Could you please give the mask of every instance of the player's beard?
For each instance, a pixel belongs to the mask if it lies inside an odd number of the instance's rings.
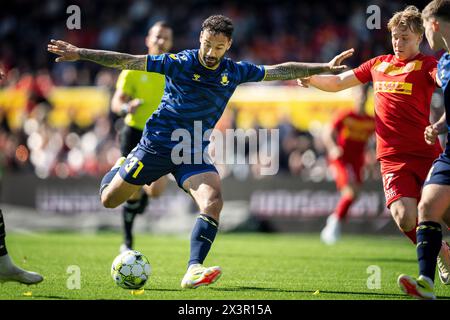
[[[223,57],[217,58],[210,57],[206,55],[203,56],[204,63],[205,61],[206,66],[210,67],[210,68],[215,66],[219,64]]]

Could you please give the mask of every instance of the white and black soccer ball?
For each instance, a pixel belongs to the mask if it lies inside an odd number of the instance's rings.
[[[145,285],[151,273],[151,267],[147,258],[141,253],[135,250],[128,250],[118,255],[114,260],[111,267],[111,275],[115,283],[119,286],[126,289],[140,289]]]

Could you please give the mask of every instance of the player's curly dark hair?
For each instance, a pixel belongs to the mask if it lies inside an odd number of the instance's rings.
[[[221,33],[228,37],[230,40],[234,29],[233,24],[231,19],[225,16],[221,15],[213,15],[209,17],[202,23],[202,31],[206,30],[214,34],[218,34]]]

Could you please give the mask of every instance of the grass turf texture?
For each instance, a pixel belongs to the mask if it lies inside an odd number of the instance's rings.
[[[10,254],[16,263],[23,268],[41,273],[45,278],[44,282],[30,286],[10,282],[0,285],[0,299],[136,299],[179,300],[202,299],[224,300],[247,299],[257,300],[324,299],[411,299],[401,293],[395,281],[400,273],[416,275],[417,269],[415,247],[405,237],[367,236],[344,236],[341,242],[331,247],[321,244],[317,234],[288,235],[272,234],[219,234],[204,265],[221,265],[224,274],[214,285],[193,290],[181,290],[180,282],[185,272],[189,249],[189,236],[167,236],[139,234],[135,236],[136,248],[148,257],[153,270],[143,293],[136,295],[115,285],[110,275],[110,268],[121,241],[121,235],[114,233],[101,233],[94,235],[86,235],[70,233],[38,233],[34,234],[8,234],[7,243]],[[81,273],[81,289],[68,290],[67,284],[70,275],[66,269],[72,265],[80,266]],[[373,271],[368,274],[368,266],[378,266],[381,271],[381,289],[368,289],[367,282]],[[450,298],[450,287],[443,286],[436,275],[436,296],[445,299]]]

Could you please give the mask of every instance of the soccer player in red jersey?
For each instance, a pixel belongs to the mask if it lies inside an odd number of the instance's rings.
[[[432,94],[436,87],[437,60],[433,57],[424,55],[419,51],[419,46],[423,39],[424,29],[419,10],[413,6],[408,6],[405,10],[395,13],[388,23],[388,28],[391,33],[394,54],[381,55],[365,62],[356,68],[337,75],[314,76],[299,80],[299,85],[307,87],[308,84],[325,91],[337,92],[372,80],[375,94],[375,116],[377,147],[377,158],[380,162],[386,200],[386,204],[400,230],[416,245],[416,232],[418,212],[417,207],[421,194],[421,189],[431,166],[442,150],[439,144],[429,145],[423,139],[424,130],[429,124],[430,103]]]
[[[340,238],[341,228],[341,223],[346,216],[350,207],[356,200],[359,192],[362,181],[362,171],[364,164],[364,154],[366,143],[374,132],[375,128],[374,118],[366,113],[365,109],[365,105],[367,98],[367,85],[355,87],[353,93],[355,100],[354,109],[342,111],[333,120],[331,124],[324,132],[324,143],[328,153],[328,158],[330,166],[333,171],[337,188],[341,192],[341,197],[334,212],[328,218],[326,227],[321,231],[321,240],[327,244],[333,244]]]

